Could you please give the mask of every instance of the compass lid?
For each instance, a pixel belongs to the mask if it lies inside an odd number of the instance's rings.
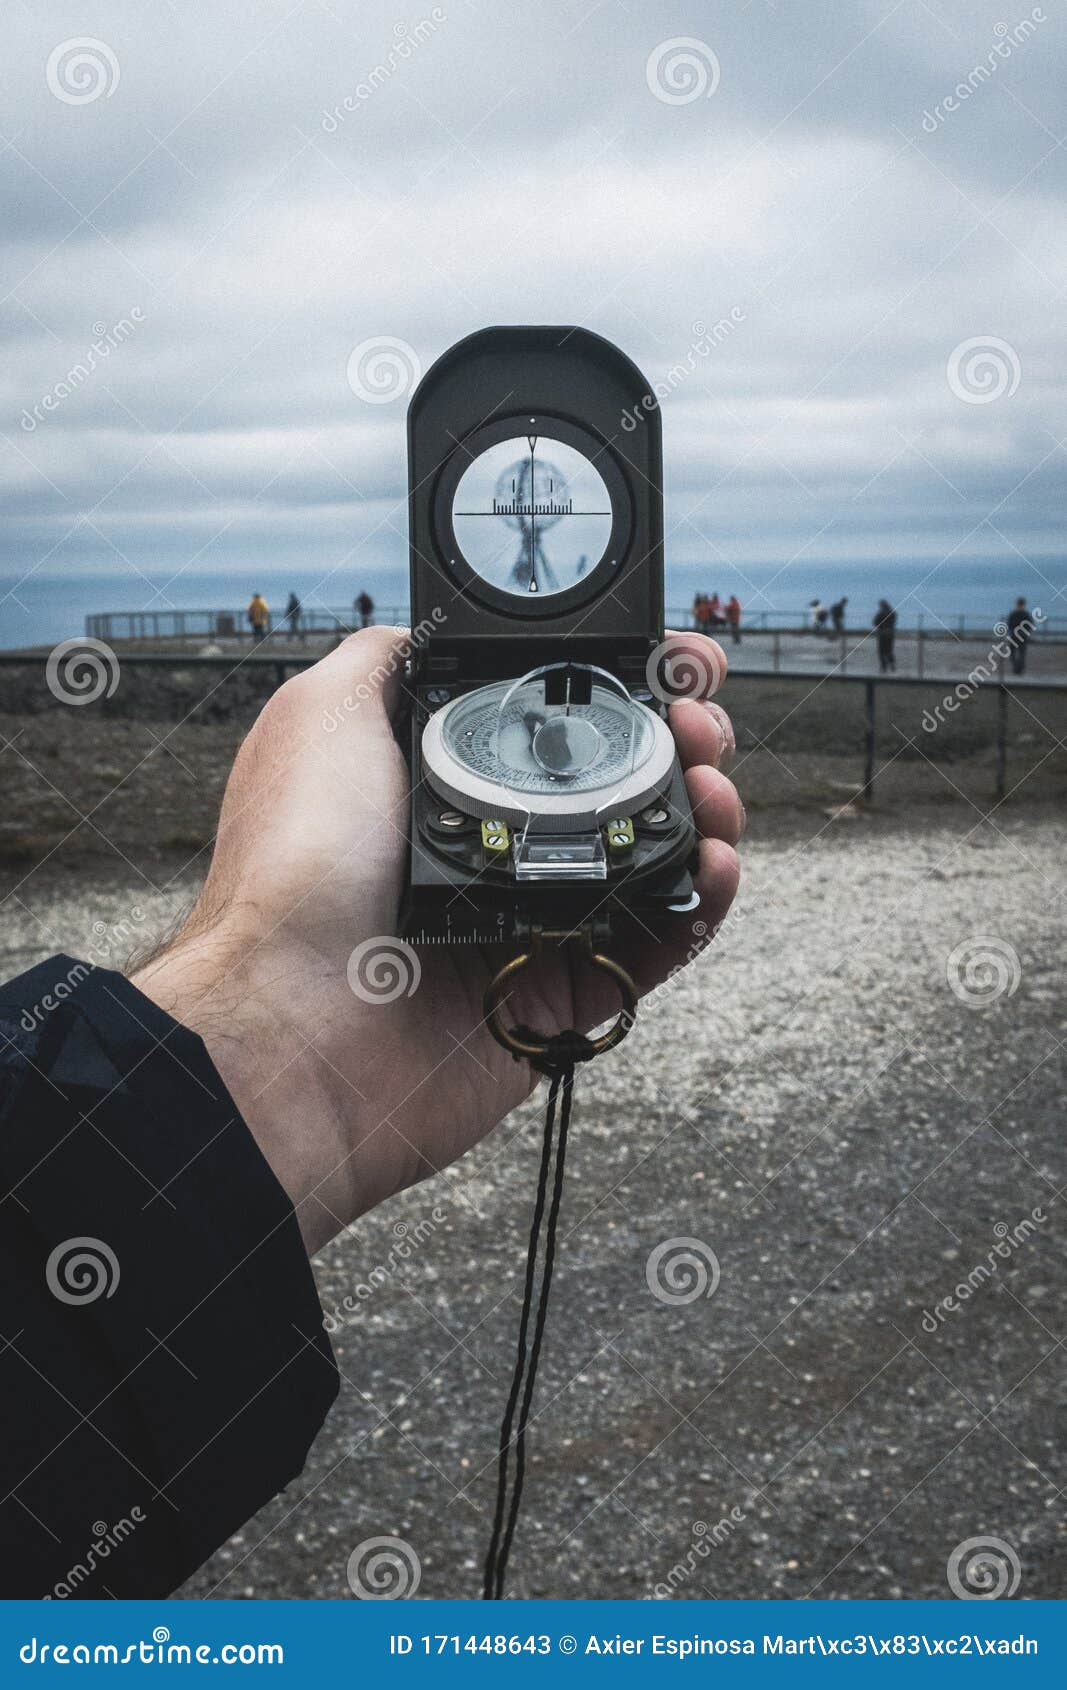
[[[408,414],[411,609],[420,678],[474,682],[512,675],[559,656],[561,639],[572,661],[596,663],[616,673],[640,672],[649,651],[663,634],[662,418],[651,387],[631,360],[608,341],[584,328],[537,326],[486,328],[457,343],[431,366],[413,395]]]

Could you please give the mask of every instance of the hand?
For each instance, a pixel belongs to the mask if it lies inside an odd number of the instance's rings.
[[[366,1209],[455,1160],[530,1093],[538,1077],[499,1046],[484,1025],[482,999],[492,965],[477,947],[431,947],[420,952],[421,977],[414,992],[371,1002],[350,987],[347,970],[354,947],[396,934],[406,860],[409,778],[390,720],[400,698],[407,642],[393,630],[368,628],[275,692],[240,749],[228,782],[211,869],[195,908],[176,939],[133,976],[137,987],[202,1037],[223,1080],[294,1205],[310,1253]],[[611,947],[646,993],[702,944],[692,924],[710,934],[723,919],[736,891],[743,811],[735,789],[718,767],[734,750],[729,718],[717,705],[690,699],[671,705],[670,718],[699,832],[698,910],[665,918],[662,930]],[[554,951],[527,972],[509,998],[508,1015],[548,1034],[570,1027],[586,1031],[611,1017],[618,1007],[611,982]],[[725,676],[727,660],[712,640],[689,634],[669,636],[677,654],[692,653],[696,673]]]

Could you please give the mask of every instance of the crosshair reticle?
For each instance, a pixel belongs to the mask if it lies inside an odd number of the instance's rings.
[[[553,594],[572,586],[599,563],[609,543],[612,526],[611,499],[603,479],[588,457],[560,440],[535,434],[504,440],[482,452],[465,471],[455,493],[452,515],[456,540],[469,566],[491,585],[516,594]]]

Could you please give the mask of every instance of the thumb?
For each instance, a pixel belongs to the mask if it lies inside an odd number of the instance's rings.
[[[379,706],[390,719],[396,715],[403,700],[406,666],[413,649],[411,631],[402,627],[372,627],[352,633],[334,650],[305,673],[313,680],[316,693],[323,710]]]

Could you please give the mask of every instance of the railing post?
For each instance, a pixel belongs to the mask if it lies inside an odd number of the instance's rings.
[[[924,659],[925,641],[925,636],[924,631],[921,626],[917,631],[917,673],[920,678],[924,677],[925,669]]]
[[[873,679],[868,679],[865,684],[865,772],[863,796],[869,797],[872,791],[875,774],[877,746],[876,683]]]
[[[847,635],[844,629],[841,630],[841,651],[839,668],[841,673],[847,673]]]
[[[996,783],[995,794],[998,799],[1003,799],[1006,794],[1007,728],[1007,712],[1008,690],[1002,681],[998,685],[996,752]]]
[[[773,631],[773,668],[776,673],[780,668],[780,630],[776,627]]]

